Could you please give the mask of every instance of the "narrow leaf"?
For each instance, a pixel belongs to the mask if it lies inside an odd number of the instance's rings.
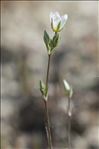
[[[49,49],[49,43],[50,39],[48,34],[45,29],[44,34],[44,38],[43,38],[46,46],[47,48],[48,51]]]

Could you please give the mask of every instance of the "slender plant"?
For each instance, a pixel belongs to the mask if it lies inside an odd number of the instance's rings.
[[[71,107],[71,100],[73,93],[73,89],[72,88],[66,80],[63,80],[65,91],[65,93],[68,99],[68,103],[67,110],[68,119],[67,123],[68,121],[67,127],[68,125],[67,129],[67,133],[68,145],[68,149],[71,149],[71,118],[72,114]]]
[[[46,133],[47,135],[48,145],[49,149],[52,149],[52,139],[51,135],[50,122],[49,118],[48,103],[48,94],[49,86],[48,88],[49,75],[50,63],[52,54],[54,53],[56,48],[58,44],[59,38],[59,33],[63,28],[66,22],[68,17],[66,13],[64,16],[60,16],[58,12],[53,13],[52,11],[50,14],[50,22],[52,30],[54,33],[53,37],[51,39],[50,37],[46,31],[45,29],[44,34],[44,39],[43,37],[44,41],[45,45],[46,45],[48,57],[48,63],[47,67],[46,80],[44,84],[43,81],[40,81],[40,89],[43,99],[45,107],[45,117],[46,115],[45,122]]]

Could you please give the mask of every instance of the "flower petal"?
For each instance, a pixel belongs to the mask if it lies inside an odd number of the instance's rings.
[[[61,18],[58,12],[53,13],[52,11],[50,14],[50,17],[51,25],[54,31],[58,30],[57,29],[57,27],[59,23],[61,20]]]
[[[60,19],[61,18],[59,13],[57,12],[54,13],[57,18]]]
[[[68,15],[65,15],[61,17],[61,30],[63,28],[68,18]]]
[[[50,12],[50,23],[52,21],[54,17],[54,13],[52,12]]]
[[[58,12],[55,12],[53,16],[53,20],[56,21],[60,21],[61,19],[61,18]]]
[[[60,20],[53,20],[53,28],[57,28],[58,24],[59,24]]]

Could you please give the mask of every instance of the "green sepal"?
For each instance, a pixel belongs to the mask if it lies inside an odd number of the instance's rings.
[[[58,24],[56,32],[59,32],[60,30],[61,22],[61,20]]]

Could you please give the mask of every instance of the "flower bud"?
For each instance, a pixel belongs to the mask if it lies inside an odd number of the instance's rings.
[[[69,96],[67,97],[71,98],[73,94],[73,92],[72,88],[66,80],[63,80],[65,90],[66,96]]]

